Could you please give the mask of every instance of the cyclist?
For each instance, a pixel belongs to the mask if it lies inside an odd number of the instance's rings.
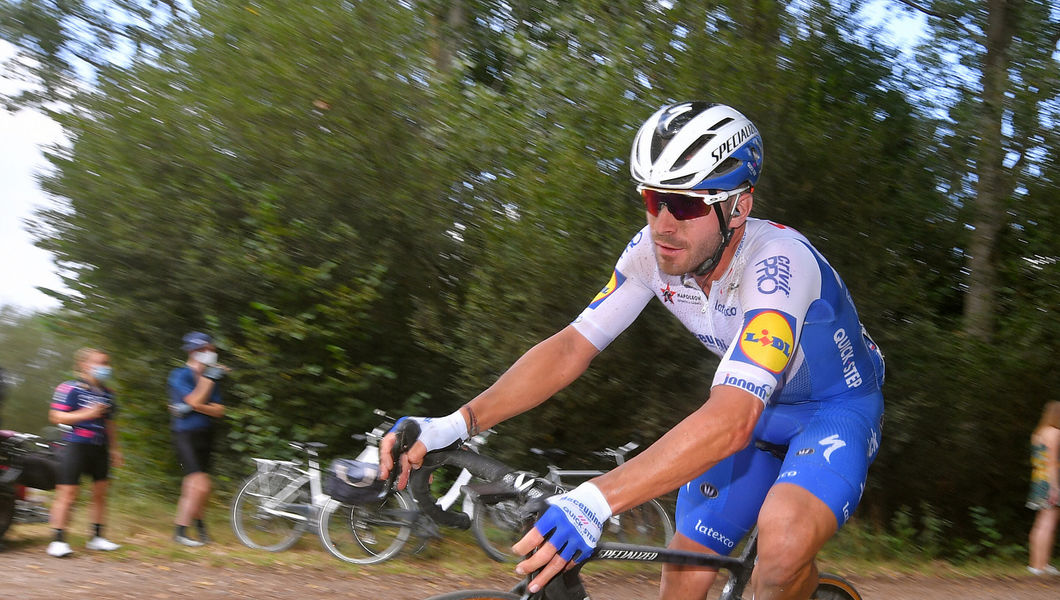
[[[535,553],[516,567],[521,574],[542,570],[529,585],[533,592],[568,565],[588,556],[609,517],[680,486],[673,549],[728,554],[756,522],[759,528],[759,557],[751,582],[755,598],[809,598],[817,582],[816,553],[847,519],[860,500],[868,468],[879,449],[884,358],[861,326],[852,299],[838,274],[804,236],[788,226],[749,217],[764,158],[762,137],[749,119],[729,106],[686,101],[661,108],[642,125],[633,142],[630,169],[646,209],[647,226],[635,234],[617,261],[609,282],[569,326],[529,350],[487,390],[447,417],[421,420],[422,437],[400,460],[405,467],[418,468],[426,451],[443,447],[540,404],[585,372],[592,359],[631,323],[654,295],[720,360],[706,402],[646,450],[618,468],[549,501],[551,506],[513,550],[522,554]],[[663,570],[660,597],[670,599],[705,598],[717,571],[669,564]],[[783,461],[756,447],[756,440],[791,448]],[[381,474],[389,473],[392,434],[383,443]]]
[[[85,545],[90,550],[112,551],[121,547],[103,536],[106,496],[109,485],[109,473],[111,465],[120,466],[123,460],[118,444],[117,433],[114,419],[117,411],[113,393],[106,385],[112,374],[109,358],[105,352],[91,348],[81,348],[75,354],[75,368],[78,378],[61,383],[54,392],[49,411],[49,421],[55,424],[72,426],[63,436],[65,447],[61,454],[56,477],[55,494],[51,508],[49,521],[55,536],[46,551],[53,557],[67,557],[73,552],[64,536],[73,503],[76,499],[82,474],[89,474],[93,480],[91,510],[92,536]]]
[[[203,515],[212,487],[209,473],[213,439],[214,421],[223,417],[225,411],[218,383],[227,372],[227,368],[217,363],[218,355],[212,337],[205,333],[193,331],[182,337],[182,349],[187,355],[185,366],[171,370],[167,380],[174,447],[184,475],[174,523],[174,541],[184,546],[197,547],[209,542]],[[198,539],[189,538],[187,529],[195,521]]]

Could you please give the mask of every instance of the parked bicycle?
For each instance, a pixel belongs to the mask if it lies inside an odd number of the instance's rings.
[[[382,501],[373,497],[381,482],[374,482],[375,470],[365,473],[357,473],[365,483],[373,481],[360,491],[339,485],[333,481],[326,489],[333,497],[320,516],[319,532],[325,547],[334,555],[344,561],[359,564],[370,564],[390,559],[402,550],[410,539],[418,540],[418,545],[412,552],[419,552],[429,540],[441,537],[437,526],[426,513],[422,512],[408,492],[391,492],[388,498]],[[469,471],[462,468],[444,494],[434,502],[443,511],[459,504],[461,511],[471,517],[475,508],[471,497],[465,493],[465,487],[473,478]],[[394,422],[388,418],[378,427],[365,435],[368,442],[364,451],[353,463],[378,465],[378,444]],[[473,437],[464,447],[476,453],[494,431],[487,430]],[[335,497],[337,493],[352,494],[345,499]],[[375,413],[385,416],[380,410]]]
[[[436,525],[417,506],[410,493],[391,489],[392,479],[387,482],[375,480],[379,462],[379,443],[393,425],[395,420],[376,408],[375,414],[384,420],[364,436],[366,447],[354,461],[337,460],[328,474],[327,490],[331,495],[319,514],[317,528],[323,546],[334,556],[346,562],[357,564],[373,564],[387,560],[397,555],[411,538],[419,540],[418,552],[430,538],[439,537]],[[354,481],[342,481],[349,476],[351,467],[359,470]]]
[[[55,486],[58,453],[63,445],[58,440],[27,433],[4,430],[0,430],[0,539],[12,524],[42,523],[48,521],[49,511],[42,501],[31,499],[27,489],[52,490]]]
[[[557,492],[556,484],[543,478],[533,479],[530,484],[517,489],[516,484],[524,481],[525,474],[488,457],[458,449],[432,452],[426,456],[422,467],[411,475],[409,486],[414,496],[427,513],[438,523],[456,527],[469,525],[465,514],[443,511],[432,501],[428,482],[433,470],[443,465],[454,465],[467,469],[476,476],[492,483],[469,487],[477,494],[480,502],[487,504],[512,500],[527,508],[526,529],[530,526],[544,507],[543,499]],[[610,542],[601,542],[586,561],[608,560],[666,563],[701,566],[728,571],[729,577],[718,600],[742,600],[757,557],[757,528],[748,537],[739,556],[729,556],[673,550],[661,547]],[[556,576],[539,592],[530,595],[527,587],[536,574],[531,574],[508,591],[478,590],[462,590],[435,596],[428,600],[581,600],[589,598],[580,578],[581,564]],[[817,600],[861,600],[861,596],[849,582],[837,575],[822,573],[813,598]]]
[[[500,562],[516,562],[520,557],[512,553],[510,548],[526,533],[518,499],[513,498],[486,505],[479,502],[474,512],[471,528],[476,539],[490,557]],[[674,526],[668,512],[658,501],[653,499],[626,512],[610,517],[605,531],[623,543],[657,546],[666,546],[674,535]],[[564,469],[549,463],[545,479],[564,491],[568,491],[577,485],[571,479],[579,482],[604,474],[603,470],[580,470]],[[619,467],[624,463],[627,455],[640,446],[632,441],[622,446],[595,452],[597,456],[613,459]],[[529,485],[536,477],[533,473],[523,472],[521,478],[514,483],[517,488]],[[532,448],[533,453],[544,455],[556,453]]]
[[[288,549],[307,531],[314,528],[320,511],[329,498],[322,492],[318,452],[325,444],[314,442],[287,442],[290,447],[305,453],[305,463],[298,459],[284,460],[253,458],[256,466],[255,473],[246,479],[233,501],[230,512],[232,527],[238,539],[248,547],[276,552]]]
[[[382,482],[359,504],[345,503],[326,493],[324,475],[319,463],[319,451],[327,445],[317,442],[289,442],[290,446],[305,453],[306,461],[255,458],[256,472],[247,479],[234,499],[231,510],[232,527],[240,541],[249,547],[276,552],[288,549],[307,531],[316,532],[324,548],[341,560],[354,563],[368,564],[385,560],[396,554],[410,537],[418,514],[411,496],[407,493],[381,494],[380,489],[388,482]],[[378,442],[394,422],[381,411],[375,410],[384,421],[363,436],[368,444],[358,459],[378,463]]]

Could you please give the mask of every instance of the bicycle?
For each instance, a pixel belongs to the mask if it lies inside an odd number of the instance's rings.
[[[322,490],[317,451],[327,445],[316,442],[291,442],[287,445],[306,454],[306,467],[298,460],[278,460],[253,457],[257,471],[245,480],[232,503],[230,514],[232,527],[238,539],[247,547],[275,552],[286,550],[296,543],[305,531],[315,526],[319,512],[329,499]]]
[[[471,525],[472,532],[489,557],[499,562],[516,562],[520,557],[511,552],[510,547],[525,534],[518,500],[513,498],[486,505],[476,506]],[[610,518],[606,530],[625,543],[659,546],[666,546],[674,535],[674,525],[668,513],[659,501],[654,499]],[[550,463],[544,479],[566,492],[575,487],[567,482],[570,477],[582,480],[601,475],[606,471],[600,470],[580,470],[562,469]],[[621,447],[593,452],[598,456],[614,459],[617,466],[621,466],[629,453],[638,448],[639,444],[631,441]],[[516,488],[527,485],[537,476],[524,471],[522,479],[515,482]],[[542,455],[555,453],[534,448],[532,452]]]
[[[366,549],[367,556],[348,550],[331,528],[333,517],[342,513],[343,504],[335,500],[323,490],[322,473],[318,460],[319,450],[327,446],[318,442],[288,442],[289,446],[306,453],[305,466],[299,460],[279,460],[255,458],[256,473],[247,478],[231,504],[231,522],[238,539],[248,547],[276,552],[290,548],[306,531],[313,530],[329,552],[344,561],[364,564],[381,561],[397,553],[411,534],[412,523],[410,518],[397,519],[381,516],[383,510],[413,511],[414,502],[407,493],[387,497],[382,505],[359,507],[350,513],[357,518],[347,522],[347,528],[357,527],[358,549]],[[365,435],[369,445],[361,455],[367,457],[374,453],[378,463],[378,441],[393,422],[381,410],[374,413],[384,417],[384,422]]]
[[[662,563],[703,566],[727,571],[729,576],[718,600],[741,600],[750,579],[757,555],[757,528],[748,537],[739,556],[728,556],[673,550],[667,548],[610,542],[601,542],[586,561],[556,576],[539,592],[531,594],[526,591],[535,574],[531,574],[508,591],[476,590],[462,590],[434,596],[427,600],[583,600],[589,598],[580,579],[581,568],[591,560],[611,560]],[[533,512],[543,509],[543,499],[557,492],[554,482],[539,478],[517,490],[515,483],[523,481],[525,474],[487,457],[458,449],[437,451],[428,454],[422,467],[411,475],[409,486],[413,495],[436,522],[455,527],[465,523],[466,514],[442,511],[433,503],[428,482],[431,472],[442,465],[453,465],[468,469],[476,476],[493,483],[473,487],[481,502],[486,504],[515,499],[528,508],[524,522],[529,527],[535,519]],[[812,599],[817,600],[863,600],[851,583],[836,574],[822,573]],[[766,451],[777,452],[771,448],[759,446]]]
[[[4,430],[0,430],[0,539],[10,526],[17,523],[25,524],[49,522],[49,511],[42,501],[29,499],[27,488],[46,490],[54,489],[57,467],[57,453],[63,445],[56,439],[43,437],[33,434]]]
[[[320,517],[319,532],[325,547],[334,555],[344,561],[359,564],[370,564],[387,560],[399,552],[412,535],[421,541],[414,554],[424,548],[428,540],[441,537],[437,526],[428,515],[420,510],[408,492],[391,492],[389,496],[367,504],[360,502],[339,502],[333,499],[324,509]],[[465,486],[473,477],[469,471],[462,469],[448,489],[435,503],[442,510],[449,510],[464,495],[460,510],[470,518],[475,510],[471,495],[465,494]],[[378,444],[394,422],[389,419],[366,435],[368,442],[366,449],[356,460],[378,463]],[[493,430],[487,430],[469,440],[464,447],[476,453]],[[376,414],[386,416],[377,410]]]
[[[333,497],[328,498],[318,517],[317,530],[323,546],[336,558],[354,564],[372,564],[388,560],[400,552],[411,536],[415,535],[421,542],[416,552],[423,548],[428,539],[440,537],[434,523],[418,509],[410,493],[391,489],[397,468],[387,482],[379,482],[360,495],[366,499],[345,502]],[[373,413],[384,418],[382,422],[364,435],[366,447],[355,460],[377,465],[379,461],[379,443],[395,422],[382,411],[377,409]]]

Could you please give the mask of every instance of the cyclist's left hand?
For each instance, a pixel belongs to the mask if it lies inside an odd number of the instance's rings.
[[[598,488],[592,482],[586,482],[571,492],[548,499],[550,506],[531,531],[512,547],[514,552],[523,555],[535,553],[517,565],[516,573],[525,574],[541,570],[530,583],[529,591],[534,594],[561,571],[587,559],[598,543],[604,524],[612,514],[609,504]]]
[[[425,453],[445,447],[469,438],[467,425],[462,412],[459,410],[445,417],[435,418],[413,417],[402,417],[384,437],[380,445],[380,467],[379,478],[386,479],[394,466],[392,451],[397,438],[394,432],[402,421],[407,419],[415,421],[419,426],[418,439],[409,450],[400,457],[402,471],[397,483],[398,490],[406,487],[411,470],[421,468]]]

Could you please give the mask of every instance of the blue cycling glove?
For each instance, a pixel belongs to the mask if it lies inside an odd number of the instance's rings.
[[[534,527],[557,549],[557,553],[565,560],[579,562],[586,560],[598,543],[605,522],[610,518],[612,511],[605,497],[593,483],[586,482],[566,494],[551,497],[547,501],[551,506],[537,522]]]

